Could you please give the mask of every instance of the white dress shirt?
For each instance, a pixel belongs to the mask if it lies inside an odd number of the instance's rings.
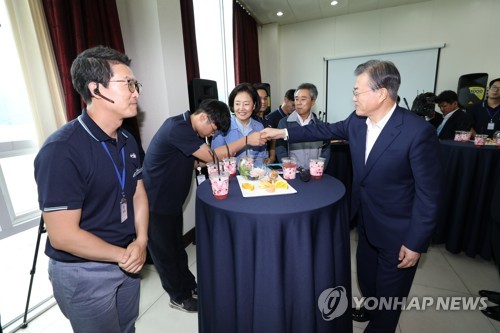
[[[388,114],[383,117],[378,123],[374,123],[368,118],[366,119],[367,131],[366,139],[365,160],[365,164],[372,149],[378,137],[388,121],[392,115],[396,107],[396,103],[391,109]]]

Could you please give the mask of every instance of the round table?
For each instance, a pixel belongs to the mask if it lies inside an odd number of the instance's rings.
[[[259,332],[352,332],[351,309],[351,283],[349,224],[343,183],[325,174],[322,179],[303,182],[297,179],[289,181],[290,185],[298,191],[292,194],[244,198],[236,179],[231,179],[228,199],[220,200],[214,199],[208,180],[197,188],[196,209],[197,272],[199,303],[199,332]],[[342,315],[330,321],[324,320],[318,306],[318,298],[323,291],[338,286],[344,286],[349,302],[348,310]]]
[[[485,259],[490,260],[492,251],[490,233],[492,195],[497,175],[496,171],[500,158],[500,148],[488,145],[479,147],[470,142],[457,142],[450,140],[443,140],[440,144],[442,165],[444,172],[444,191],[442,201],[442,216],[434,237],[434,243],[444,243],[447,250],[453,253],[464,251],[466,255],[473,257],[479,255]]]

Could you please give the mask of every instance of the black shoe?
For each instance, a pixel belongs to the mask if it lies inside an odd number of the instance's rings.
[[[494,302],[492,303],[500,304],[500,292],[485,290],[480,290],[479,293],[480,296],[487,297],[489,301]]]
[[[194,313],[198,311],[198,304],[197,300],[191,297],[190,297],[186,299],[178,302],[171,299],[170,302],[170,307],[186,312],[190,313]]]
[[[192,298],[196,299],[197,300],[198,298],[197,289],[196,287],[193,291],[192,289]]]
[[[488,317],[495,320],[500,321],[500,306],[490,306],[483,310],[480,311]]]
[[[365,322],[370,320],[370,315],[368,311],[366,310],[364,306],[359,309],[355,308],[352,308],[352,320],[359,322]]]

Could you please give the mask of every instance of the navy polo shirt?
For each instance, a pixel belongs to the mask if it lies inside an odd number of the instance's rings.
[[[282,110],[281,106],[279,106],[278,109],[277,109],[272,112],[266,117],[268,125],[269,125],[273,128],[277,128],[280,120],[285,117],[287,116]]]
[[[154,136],[147,150],[144,161],[144,170],[143,175],[151,212],[174,215],[182,214],[183,205],[186,199],[190,189],[193,176],[193,171],[195,158],[192,154],[198,150],[205,143],[193,129],[188,111],[183,114],[168,118],[162,125]]]
[[[139,150],[136,141],[130,133],[120,129],[117,141],[105,134],[84,110],[80,117],[66,124],[51,135],[45,142],[36,157],[34,162],[40,209],[45,212],[82,209],[80,228],[94,234],[105,241],[118,246],[125,247],[135,238],[135,228],[133,199],[138,179],[142,179]],[[70,262],[84,260],[68,253],[54,249],[50,244],[50,234],[46,244],[45,254],[56,260]],[[127,218],[122,224],[121,219],[120,202],[122,198],[122,190],[113,161],[122,177],[123,161],[125,161],[125,173],[124,192],[127,203]],[[102,143],[107,146],[110,156],[105,150]]]
[[[469,114],[471,114],[473,121],[472,126],[477,134],[488,134],[491,138],[496,130],[500,130],[500,106],[498,106],[493,109],[489,107],[486,101],[481,102],[471,107],[468,111]],[[488,123],[494,122],[494,129],[488,131]]]

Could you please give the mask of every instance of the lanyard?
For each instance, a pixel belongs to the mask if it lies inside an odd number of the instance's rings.
[[[491,120],[489,121],[493,122],[493,119],[497,114],[500,110],[497,110],[493,115],[492,117],[489,106],[483,101],[483,107],[487,110],[488,114],[489,115]]]
[[[124,199],[125,195],[124,189],[125,181],[125,162],[124,153],[124,149],[122,146],[121,153],[122,157],[123,165],[122,175],[120,177],[120,173],[117,166],[114,161],[109,151],[109,150],[104,141],[100,141],[104,149],[110,158],[113,164],[122,192],[122,196]]]

